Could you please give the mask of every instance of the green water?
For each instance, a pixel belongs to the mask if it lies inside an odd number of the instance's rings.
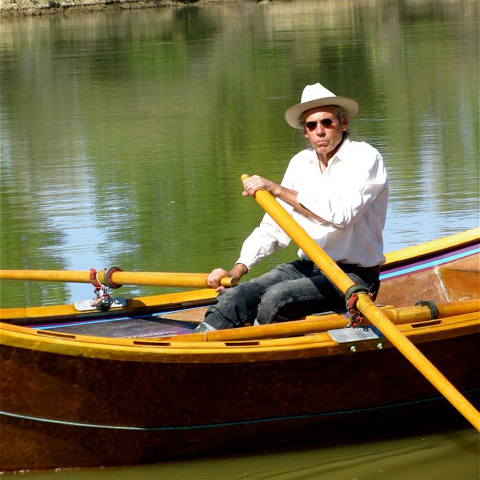
[[[362,107],[352,129],[355,137],[372,143],[383,154],[389,174],[391,193],[385,236],[386,252],[479,226],[479,6],[477,1],[398,1],[308,0],[180,7],[0,20],[0,120],[1,124],[0,263],[2,269],[57,269],[82,270],[117,265],[126,270],[208,272],[216,266],[230,267],[237,258],[242,241],[263,215],[255,201],[241,197],[241,173],[257,173],[279,182],[290,158],[305,144],[300,132],[292,131],[283,118],[284,110],[298,102],[304,85],[319,81],[337,94],[356,98]],[[478,477],[478,438],[468,430],[439,435],[342,447],[246,457],[128,469],[59,473],[60,477],[110,478],[315,479],[392,478],[473,479]],[[64,303],[93,296],[91,286],[77,284],[1,282],[0,305],[6,307]],[[296,257],[293,245],[250,272],[256,276],[278,262]],[[147,295],[167,291],[152,287],[121,288],[121,295]]]
[[[86,269],[117,265],[125,270],[209,272],[214,266],[230,266],[236,259],[242,242],[263,215],[254,201],[241,197],[240,174],[256,172],[279,182],[291,156],[303,146],[304,139],[284,122],[283,112],[298,101],[304,84],[320,81],[334,92],[359,99],[361,111],[352,129],[356,137],[374,144],[384,155],[390,178],[391,198],[385,234],[385,250],[389,251],[479,225],[479,66],[478,5],[475,1],[443,2],[306,1],[177,8],[2,20],[0,36],[1,70],[1,267],[8,269]],[[2,283],[1,302],[2,307],[53,304],[92,296],[90,287],[79,285]],[[289,248],[251,272],[255,276],[282,259],[295,257],[295,248]],[[122,289],[125,294],[156,294],[158,288]]]
[[[431,480],[476,480],[479,474],[478,461],[478,435],[470,431],[450,432],[368,442],[316,446],[247,455],[176,462],[167,462],[155,465],[132,467],[76,470],[25,474],[24,478],[38,480]],[[2,478],[18,478],[18,475],[6,475]]]

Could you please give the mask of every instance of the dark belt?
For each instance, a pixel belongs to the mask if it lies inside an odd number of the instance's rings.
[[[365,267],[353,264],[337,263],[336,263],[339,267],[343,269],[347,269],[350,267],[356,267],[356,268],[365,270],[376,274],[380,273],[381,268],[379,265],[370,267]],[[315,263],[310,260],[305,260],[304,261],[313,263]],[[318,268],[318,267],[319,266],[315,267]]]
[[[380,267],[379,265],[370,267],[365,267],[357,265],[349,264],[337,263],[337,264],[340,268],[344,267],[347,268],[350,266],[355,266],[355,267],[375,273],[379,273],[380,271]]]

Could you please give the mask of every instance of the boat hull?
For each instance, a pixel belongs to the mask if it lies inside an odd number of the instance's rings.
[[[284,445],[294,438],[309,441],[351,437],[367,433],[391,431],[399,426],[408,430],[432,422],[446,422],[446,417],[461,424],[463,419],[414,368],[395,349],[371,350],[348,355],[334,355],[269,362],[190,363],[137,362],[66,356],[39,351],[33,352],[20,348],[4,348],[1,354],[3,393],[8,391],[8,385],[17,384],[23,387],[10,394],[2,394],[1,410],[15,415],[1,415],[0,436],[9,441],[2,444],[2,470],[24,470],[28,461],[28,469],[46,469],[62,467],[87,467],[138,464],[161,460]],[[480,382],[478,351],[479,333],[422,343],[419,347],[459,390],[478,405],[478,389]]]

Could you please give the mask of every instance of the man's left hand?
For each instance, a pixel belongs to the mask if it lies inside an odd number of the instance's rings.
[[[256,191],[261,190],[265,190],[269,192],[274,196],[278,196],[281,186],[269,180],[257,175],[252,175],[254,176],[249,177],[243,181],[244,191],[242,194],[244,196],[255,196]]]

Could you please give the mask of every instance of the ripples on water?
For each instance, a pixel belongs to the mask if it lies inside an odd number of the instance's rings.
[[[479,476],[478,457],[478,435],[470,430],[460,430],[455,432],[391,439],[373,442],[369,441],[353,444],[314,446],[248,455],[164,463],[146,466],[81,470],[61,470],[54,472],[30,473],[25,477],[37,480],[103,480],[182,480],[190,478],[194,480],[422,480],[475,480]]]
[[[2,204],[2,268],[82,269],[117,264],[126,270],[207,271],[218,265],[228,266],[236,259],[242,240],[262,217],[257,205],[242,198],[239,178],[242,173],[260,173],[279,182],[290,157],[303,146],[303,138],[284,123],[283,111],[297,101],[304,84],[320,80],[334,91],[360,99],[361,111],[353,126],[354,135],[375,145],[384,156],[390,179],[391,194],[385,236],[385,247],[388,251],[478,226],[478,32],[472,22],[478,9],[475,2],[425,2],[390,4],[324,0],[224,6],[178,8],[12,20],[2,25],[0,44],[2,59]],[[88,290],[81,286],[64,286],[61,294],[44,296],[45,289],[3,288],[2,306],[71,301]],[[259,265],[255,275],[296,254],[294,247]],[[125,289],[126,294],[154,294],[153,289]]]

